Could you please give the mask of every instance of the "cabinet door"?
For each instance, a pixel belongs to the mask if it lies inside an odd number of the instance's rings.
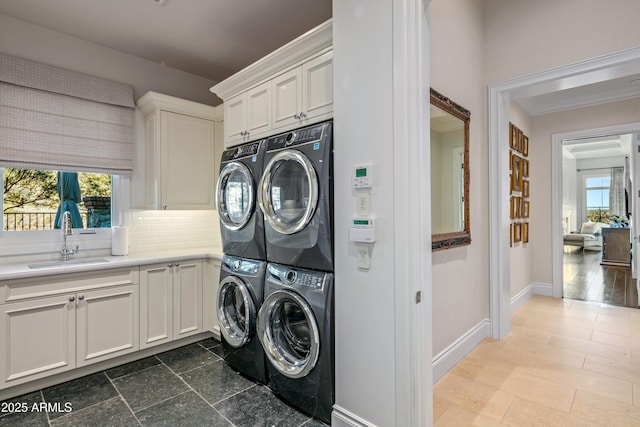
[[[75,295],[62,295],[53,297],[2,305],[0,313],[0,342],[4,344],[0,349],[0,386],[6,387],[22,383],[73,369],[76,363],[76,331],[75,304],[70,299],[75,299]]]
[[[267,82],[252,89],[247,92],[247,128],[246,141],[254,139],[256,135],[269,131],[271,127],[270,109],[271,105],[271,83]]]
[[[217,294],[220,278],[221,261],[218,259],[210,259],[205,261],[204,260],[203,285],[203,297],[202,301],[203,311],[203,330],[212,332],[219,336],[219,327],[217,315]]]
[[[305,63],[302,68],[303,84],[303,102],[302,106],[305,116],[305,121],[323,114],[331,113],[333,109],[333,75],[332,52],[328,52]]]
[[[129,285],[78,293],[76,297],[77,345],[77,366],[79,367],[139,350],[139,314],[138,285]]]
[[[173,338],[176,339],[202,332],[202,260],[200,260],[178,262],[174,268],[173,281]]]
[[[162,162],[161,166],[162,192],[162,209],[198,209],[209,210],[214,208],[214,191],[216,178],[213,173],[214,169],[214,122],[181,114],[162,111],[161,116],[161,138]]]
[[[298,67],[276,77],[272,81],[272,109],[273,127],[274,129],[288,125],[300,123],[299,115],[302,111],[302,68]]]
[[[141,267],[140,275],[140,348],[145,348],[169,342],[173,339],[172,332],[173,325],[172,316],[173,307],[172,300],[173,296],[172,275],[171,268],[168,263]]]
[[[242,142],[244,139],[244,133],[247,129],[248,118],[247,109],[247,93],[243,93],[224,102],[224,125],[225,145],[228,147],[234,145],[235,142]]]

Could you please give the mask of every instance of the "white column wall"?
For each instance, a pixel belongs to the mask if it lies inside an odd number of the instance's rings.
[[[430,285],[429,252],[430,212],[416,220],[429,206],[428,151],[424,149],[430,138],[422,128],[428,121],[428,115],[416,118],[428,106],[427,73],[422,64],[428,60],[427,47],[420,51],[426,31],[422,0],[378,2],[363,0],[335,0],[333,4],[334,96],[334,159],[335,249],[335,359],[336,401],[331,425],[401,426],[430,425],[432,415],[431,372]],[[371,268],[358,269],[356,245],[348,241],[348,230],[356,211],[356,193],[352,186],[354,167],[361,164],[372,164],[371,213],[376,225],[376,241],[371,250]],[[415,304],[415,289],[423,290],[423,304]],[[418,108],[406,109],[411,103]]]

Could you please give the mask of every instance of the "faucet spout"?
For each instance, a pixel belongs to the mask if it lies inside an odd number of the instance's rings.
[[[78,252],[78,245],[75,249],[69,249],[67,243],[67,236],[71,235],[73,234],[72,223],[71,215],[69,211],[64,211],[62,218],[62,226],[61,226],[63,234],[63,246],[60,252],[61,254],[60,261],[68,261],[72,256]]]

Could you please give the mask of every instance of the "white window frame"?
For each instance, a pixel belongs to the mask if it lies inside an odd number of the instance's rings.
[[[0,232],[0,257],[6,256],[33,255],[59,252],[62,246],[63,239],[61,230],[6,231],[3,228]],[[73,234],[67,238],[70,247],[79,246],[79,258],[86,251],[105,250],[111,248],[111,228],[89,228],[87,229],[74,229]],[[131,182],[130,177],[119,175],[112,175],[112,188],[111,211],[112,225],[124,225],[125,215],[130,206],[130,188]],[[3,186],[0,186],[0,197],[4,198]],[[0,167],[0,176],[5,171]]]
[[[586,180],[589,178],[607,176],[611,177],[611,173],[610,168],[599,168],[580,172],[581,191],[578,193],[580,200],[577,201],[579,202],[581,219],[578,223],[579,224],[587,221],[587,210],[586,189],[587,191]]]

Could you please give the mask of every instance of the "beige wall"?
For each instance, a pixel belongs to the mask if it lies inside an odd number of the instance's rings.
[[[485,0],[485,74],[487,83],[495,83],[619,51],[640,46],[640,26],[637,21],[640,14],[640,2],[634,0]]]
[[[531,283],[531,255],[532,251],[531,247],[535,239],[531,238],[536,233],[529,220],[530,225],[529,231],[531,243],[515,243],[510,249],[510,256],[511,268],[510,272],[511,282],[511,296],[512,298],[528,287]],[[530,171],[530,192],[535,190],[536,177],[539,173],[533,170],[539,166],[531,161],[532,156],[531,149],[532,142],[531,135],[531,119],[527,112],[517,103],[511,103],[510,108],[510,121],[520,129],[530,138],[529,143],[530,147],[529,151]],[[530,211],[530,218],[534,217]]]
[[[551,173],[551,162],[552,134],[640,122],[640,98],[622,101],[538,116],[532,118],[532,134],[530,138],[530,154],[533,174],[531,201],[532,209],[531,227],[535,234],[535,239],[531,244],[531,263],[536,266],[532,271],[531,278],[532,282],[552,283],[552,243],[551,226],[552,222],[551,201],[552,188]],[[532,140],[536,144],[533,148]]]
[[[479,323],[489,317],[488,198],[488,152],[486,138],[486,97],[482,74],[483,62],[483,42],[482,2],[474,0],[432,0],[430,4],[431,34],[431,87],[471,111],[470,132],[470,199],[471,245],[459,248],[433,252],[433,353],[437,354]]]
[[[134,95],[136,100],[150,90],[215,106],[221,101],[208,90],[216,82],[169,67],[100,45],[7,16],[0,14],[0,52],[107,79],[129,84],[134,87]]]
[[[638,46],[640,42],[640,26],[636,22],[640,12],[640,3],[636,0],[613,0],[606,2],[599,0],[484,0],[432,0],[430,4],[431,36],[431,86],[471,111],[471,245],[465,248],[435,252],[433,258],[433,350],[436,355],[489,315],[488,230],[488,158],[486,133],[486,89],[488,85]],[[550,194],[551,182],[550,132],[581,129],[639,120],[638,101],[627,101],[627,110],[623,112],[612,104],[592,108],[596,115],[581,116],[579,111],[559,113],[555,119],[544,116],[529,118],[515,106],[512,112],[530,137],[531,193],[530,244],[524,250],[512,251],[512,297],[533,282],[551,283],[551,201]]]

